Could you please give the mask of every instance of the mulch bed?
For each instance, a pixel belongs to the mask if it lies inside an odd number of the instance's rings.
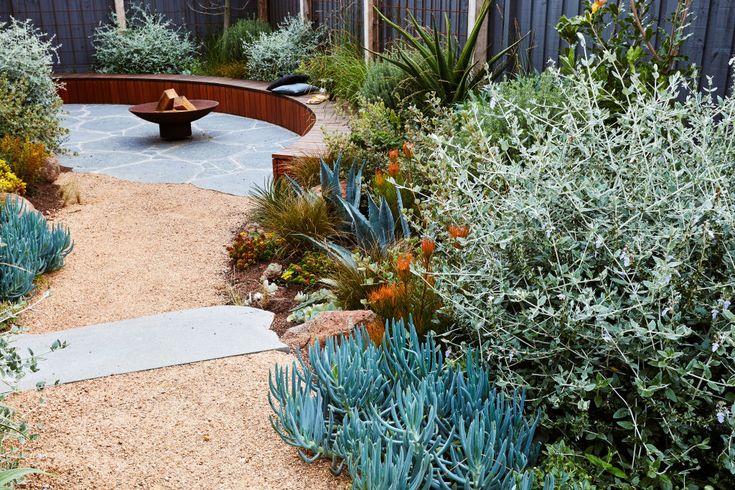
[[[304,289],[301,285],[287,285],[277,282],[279,289],[276,294],[266,306],[262,308],[275,314],[274,320],[271,326],[271,330],[275,331],[280,338],[285,332],[296,324],[285,321],[292,309],[296,304],[293,299],[296,294]],[[232,289],[232,297],[247,298],[249,293],[259,291],[261,283],[260,278],[267,267],[268,263],[253,266],[245,270],[241,271],[233,269],[228,272],[228,280]],[[285,270],[288,264],[281,263]]]
[[[38,183],[30,187],[24,197],[34,206],[36,210],[40,212],[45,216],[54,216],[63,206],[63,200],[61,195],[60,186],[54,183]],[[61,173],[72,172],[71,168],[61,166]]]

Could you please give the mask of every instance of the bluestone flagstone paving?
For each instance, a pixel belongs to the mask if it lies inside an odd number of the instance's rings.
[[[198,187],[242,196],[251,194],[255,185],[263,185],[272,175],[272,154],[287,147],[298,139],[298,135],[281,127],[262,121],[219,113],[214,113],[192,123],[192,139],[180,141],[166,141],[159,139],[159,126],[142,120],[128,112],[128,105],[67,104],[63,107],[67,113],[62,124],[71,132],[63,147],[71,153],[60,157],[61,164],[82,172],[99,173],[131,181],[153,183],[189,183]]]
[[[288,351],[288,347],[280,342],[275,332],[269,329],[274,313],[247,307],[229,306],[214,306],[173,312],[41,334],[23,334],[14,336],[13,342],[23,357],[28,357],[28,349],[40,356],[37,372],[26,375],[19,383],[18,389],[33,389],[39,384],[67,383],[112,375],[272,350]],[[64,348],[49,352],[49,347],[57,340],[68,345]]]

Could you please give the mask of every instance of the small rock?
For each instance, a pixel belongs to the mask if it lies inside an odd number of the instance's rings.
[[[4,204],[9,195],[13,199],[19,200],[21,204],[21,215],[27,212],[36,211],[36,210],[32,203],[23,197],[16,194],[11,194],[3,192],[0,192],[0,204]]]
[[[39,176],[41,180],[48,183],[52,183],[56,181],[59,176],[61,171],[59,162],[57,158],[52,155],[45,160],[43,165],[39,171]]]
[[[356,326],[361,325],[367,325],[377,320],[377,315],[373,312],[369,310],[352,310],[350,311],[335,311],[323,312],[319,314],[313,319],[300,325],[291,328],[286,331],[281,340],[293,346],[297,346],[301,348],[318,340],[322,345],[328,336],[335,336],[348,333]]]
[[[279,277],[282,273],[283,269],[282,265],[275,263],[270,263],[266,268],[260,278],[261,283],[266,280],[271,280]]]

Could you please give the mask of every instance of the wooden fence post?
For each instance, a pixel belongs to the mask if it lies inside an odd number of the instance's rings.
[[[488,41],[489,21],[490,15],[487,15],[478,34],[477,40],[474,52],[474,60],[483,63],[488,59]],[[467,33],[468,37],[472,31],[476,22],[478,13],[481,11],[486,0],[469,0],[468,13],[468,29]]]
[[[365,59],[368,60],[372,58],[372,52],[379,52],[379,17],[375,11],[377,0],[363,0],[363,36],[365,52]]]
[[[300,13],[302,17],[307,20],[312,20],[312,0],[300,0]]]
[[[118,30],[122,31],[126,30],[126,16],[124,0],[115,0],[114,2],[116,17],[118,25]]]
[[[258,19],[265,22],[269,22],[268,13],[268,0],[258,0]]]
[[[231,24],[232,4],[231,0],[224,0],[223,13],[223,31],[228,29]]]

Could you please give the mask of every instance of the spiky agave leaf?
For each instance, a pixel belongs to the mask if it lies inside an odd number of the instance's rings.
[[[461,50],[457,47],[449,17],[445,14],[447,33],[441,37],[436,20],[432,16],[432,29],[422,26],[411,12],[407,11],[407,19],[417,36],[387,17],[375,6],[376,11],[383,21],[397,32],[409,48],[419,53],[420,63],[407,53],[405,48],[398,48],[398,59],[378,53],[374,53],[382,59],[400,68],[415,87],[414,98],[433,92],[444,104],[453,104],[463,101],[488,75],[483,68],[486,63],[490,70],[490,79],[495,80],[504,72],[512,61],[513,55],[525,36],[515,41],[488,60],[474,60],[474,55],[480,31],[490,11],[492,4],[492,0],[485,0],[477,15],[474,26]],[[424,102],[417,98],[418,103]]]

